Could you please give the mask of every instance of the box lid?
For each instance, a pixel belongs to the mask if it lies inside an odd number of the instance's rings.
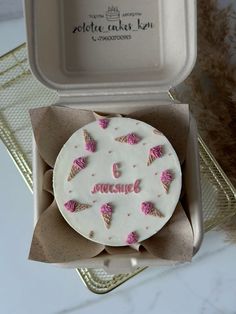
[[[32,71],[39,80],[47,86],[56,90],[80,93],[85,90],[89,91],[93,89],[101,91],[111,90],[136,90],[147,91],[151,90],[158,92],[168,91],[171,86],[175,86],[184,80],[190,73],[195,63],[196,57],[196,4],[195,0],[107,0],[25,0],[25,10],[28,42],[29,60]]]

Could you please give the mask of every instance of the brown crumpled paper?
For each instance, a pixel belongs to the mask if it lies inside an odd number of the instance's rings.
[[[41,215],[35,228],[29,256],[29,259],[49,263],[67,263],[84,259],[93,258],[104,252],[111,255],[132,254],[136,256],[146,250],[152,256],[166,260],[179,261],[190,261],[193,254],[193,235],[190,223],[181,204],[179,203],[170,221],[155,235],[141,243],[138,252],[130,247],[110,247],[99,244],[86,239],[69,226],[61,215],[59,210],[55,200]],[[43,190],[53,195],[52,181],[53,167],[57,157],[62,147],[69,138],[76,130],[93,121],[100,116],[106,114],[95,113],[91,111],[55,106],[30,110],[30,114],[37,148],[41,157],[51,169],[46,171],[44,174]],[[185,158],[189,126],[189,107],[181,104],[168,106],[164,105],[155,106],[155,108],[139,110],[130,114],[128,116],[148,123],[162,132],[167,136],[175,149],[182,164]]]

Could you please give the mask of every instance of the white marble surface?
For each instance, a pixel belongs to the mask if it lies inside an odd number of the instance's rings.
[[[94,295],[85,288],[75,271],[58,269],[52,266],[28,261],[27,257],[33,229],[33,207],[32,196],[5,149],[2,143],[0,143],[0,197],[1,201],[0,214],[0,313],[7,314],[29,314],[78,313],[82,314],[91,313],[105,313],[112,309],[112,314],[129,313],[194,314],[236,314],[236,246],[225,243],[225,235],[220,232],[211,232],[206,235],[200,252],[194,259],[192,264],[188,264],[173,268],[162,267],[158,269],[149,269],[109,294],[102,296]],[[12,48],[24,39],[23,20],[18,20],[12,22],[0,23],[0,55]]]
[[[0,56],[15,48],[16,47],[26,41],[25,29],[25,25],[23,17],[18,19],[2,21],[0,20]],[[1,11],[1,7],[0,5],[0,9]]]
[[[16,18],[19,18],[23,16],[22,1],[23,0],[0,0],[0,20],[8,20]]]

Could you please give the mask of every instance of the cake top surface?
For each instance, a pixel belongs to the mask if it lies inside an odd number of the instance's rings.
[[[56,161],[53,176],[54,195],[61,213],[70,226],[79,233],[92,241],[111,246],[118,246],[133,245],[150,237],[160,230],[172,216],[178,202],[181,190],[182,175],[179,160],[172,146],[166,137],[151,126],[143,122],[128,118],[117,117],[108,119],[101,119],[91,123],[76,131],[65,144],[59,154]]]

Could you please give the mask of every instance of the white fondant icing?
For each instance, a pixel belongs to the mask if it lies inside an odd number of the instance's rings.
[[[58,156],[55,165],[53,177],[54,195],[60,211],[67,222],[79,233],[90,240],[110,246],[125,246],[128,234],[133,231],[137,232],[139,241],[143,241],[158,232],[167,222],[171,218],[179,199],[181,188],[181,167],[177,156],[171,144],[164,135],[153,132],[154,128],[147,124],[133,119],[116,117],[111,119],[107,129],[102,129],[97,121],[91,123],[75,132],[63,147]],[[77,157],[87,157],[87,167],[78,173],[71,181],[67,181],[73,162]],[[113,212],[110,228],[106,230],[100,211],[101,206],[106,203],[112,204]],[[92,154],[85,151],[83,132],[84,127],[88,131],[97,143],[97,151]],[[126,193],[109,193],[109,187],[105,187],[104,192],[90,193],[97,184],[110,184],[115,192],[116,184],[127,185]],[[148,167],[147,163],[149,150],[158,145],[164,145],[164,156],[156,160]],[[160,178],[162,171],[170,169],[175,176],[167,195],[165,192]],[[142,202],[150,202],[164,214],[163,218],[150,215],[145,216],[141,209]],[[72,213],[65,209],[64,204],[70,200],[74,200],[80,203],[92,205],[84,211]],[[135,132],[142,139],[138,144],[132,145],[115,141],[116,137]],[[121,176],[115,179],[112,173],[112,167],[116,162],[120,165]],[[140,193],[131,192],[131,186],[140,179]],[[92,229],[94,233],[92,240],[90,235]]]

